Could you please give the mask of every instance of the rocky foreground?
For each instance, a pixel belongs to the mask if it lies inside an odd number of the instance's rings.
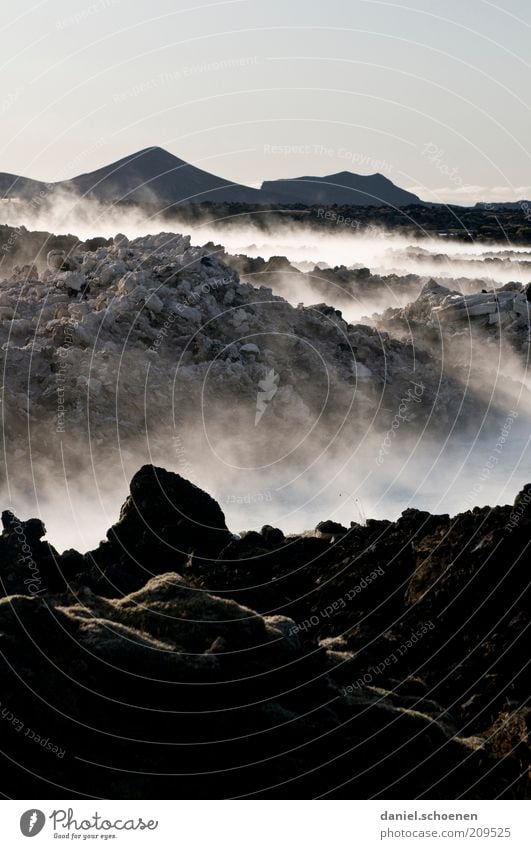
[[[325,521],[312,533],[288,537],[272,526],[237,537],[230,533],[218,503],[179,475],[146,465],[135,476],[118,521],[97,549],[84,555],[71,551],[59,555],[43,538],[46,532],[40,520],[21,521],[4,511],[0,551],[2,597],[0,606],[2,793],[14,798],[99,797],[122,798],[328,797],[343,798],[529,798],[528,697],[529,543],[531,527],[531,487],[526,487],[512,507],[478,508],[452,518],[407,509],[396,523],[372,520],[347,528]]]

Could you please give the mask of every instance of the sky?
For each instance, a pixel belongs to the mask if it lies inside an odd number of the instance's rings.
[[[195,165],[233,181],[257,187],[265,179],[354,171],[362,174],[381,173],[427,200],[461,203],[531,198],[530,34],[531,6],[528,0],[408,0],[404,3],[381,0],[219,0],[207,3],[190,0],[21,0],[5,6],[1,21],[0,170],[44,180],[63,179],[92,170],[150,145],[160,146]]]

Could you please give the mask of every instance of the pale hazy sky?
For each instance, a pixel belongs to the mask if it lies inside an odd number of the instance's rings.
[[[46,180],[61,179],[88,171],[145,147],[157,145],[198,166],[238,182],[256,186],[264,179],[351,170],[366,174],[379,171],[427,199],[461,202],[492,199],[509,200],[531,196],[530,38],[531,6],[528,0],[407,0],[403,3],[383,0],[234,0],[206,3],[189,0],[21,0],[4,6],[1,24],[0,170]]]

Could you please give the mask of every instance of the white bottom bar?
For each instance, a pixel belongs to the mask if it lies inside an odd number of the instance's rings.
[[[374,847],[449,847],[484,846],[517,849],[529,849],[530,803],[513,801],[435,802],[385,801],[113,801],[5,801],[0,804],[0,822],[3,847],[28,846],[28,840],[35,836],[35,846],[88,845],[204,849],[321,849],[370,849]]]

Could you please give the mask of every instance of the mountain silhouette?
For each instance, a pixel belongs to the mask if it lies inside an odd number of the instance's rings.
[[[360,175],[346,171],[322,177],[310,176],[262,182],[262,190],[279,198],[285,203],[300,203],[308,205],[328,205],[400,206],[423,203],[418,196],[400,188],[382,174]]]
[[[0,173],[0,198],[5,198],[30,200],[38,198],[40,192],[47,193],[47,184],[40,181],[8,173]]]
[[[209,173],[190,164],[159,147],[150,147],[89,173],[74,178],[68,183],[77,193],[105,201],[127,200],[145,202],[181,203],[185,201],[195,203],[209,201],[220,202],[261,203],[262,197],[259,190],[235,184]]]
[[[304,177],[267,181],[258,189],[236,184],[194,166],[159,147],[149,147],[96,170],[70,179],[50,184],[7,173],[0,173],[0,197],[12,199],[34,200],[40,195],[51,195],[50,187],[67,191],[75,195],[106,202],[128,201],[166,206],[179,203],[201,203],[206,202],[252,204],[360,205],[383,206],[401,206],[423,202],[417,196],[400,188],[381,174],[362,176],[347,171],[324,177]]]

